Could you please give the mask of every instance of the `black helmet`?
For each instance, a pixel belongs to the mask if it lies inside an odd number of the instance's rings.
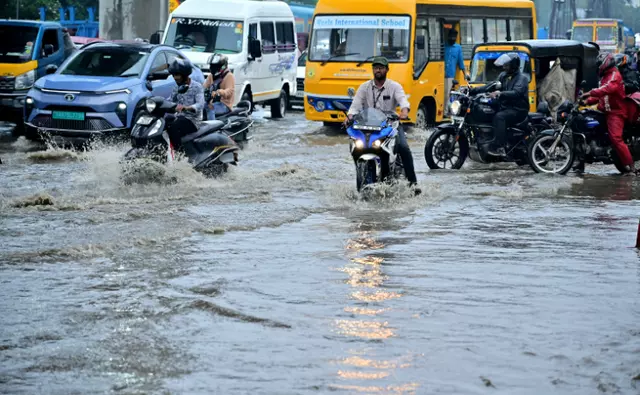
[[[510,52],[512,53],[507,53],[500,56],[495,62],[495,66],[500,67],[504,67],[508,75],[509,74],[515,74],[519,70],[520,66],[520,58],[517,53]]]
[[[172,75],[181,75],[185,80],[189,77],[192,72],[192,67],[190,62],[179,58],[176,58],[171,64],[168,69],[169,73]]]
[[[215,80],[226,71],[228,70],[228,59],[225,55],[214,53],[209,57],[208,61],[210,68],[210,72]]]

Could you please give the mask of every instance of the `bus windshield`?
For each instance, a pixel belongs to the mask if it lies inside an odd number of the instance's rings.
[[[362,62],[371,61],[374,56],[384,56],[391,62],[407,62],[409,57],[410,21],[409,16],[339,15],[332,16],[323,15],[314,17],[312,40],[309,50],[309,61]]]
[[[616,43],[616,32],[617,30],[615,26],[602,26],[597,28],[596,42],[605,43]]]
[[[593,27],[591,26],[577,26],[573,28],[572,37],[572,39],[577,41],[584,42],[589,42],[593,41]]]

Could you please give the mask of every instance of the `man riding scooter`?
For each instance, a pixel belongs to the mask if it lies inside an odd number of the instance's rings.
[[[506,53],[497,58],[494,65],[503,68],[503,72],[499,75],[498,79],[501,84],[500,90],[490,93],[490,97],[498,99],[500,107],[493,120],[494,137],[494,145],[488,153],[494,156],[506,156],[505,148],[507,140],[507,131],[508,127],[519,124],[525,120],[528,115],[529,106],[528,99],[528,79],[520,70],[520,57],[515,53]],[[486,86],[473,89],[469,92],[473,95],[486,92]]]
[[[204,100],[204,91],[201,84],[191,79],[192,65],[188,61],[176,58],[169,67],[169,72],[173,77],[177,85],[173,90],[168,100],[177,104],[175,120],[168,125],[168,132],[172,146],[176,149],[181,148],[181,138],[186,135],[193,133],[197,131],[203,118]]]
[[[597,65],[600,78],[600,87],[583,94],[581,100],[586,101],[587,105],[598,103],[598,110],[606,114],[607,125],[611,144],[615,150],[617,155],[625,169],[625,175],[634,175],[636,171],[632,156],[628,148],[623,139],[623,134],[625,122],[628,118],[627,111],[625,89],[622,76],[616,65],[614,55],[607,53],[602,53],[598,56]]]
[[[208,92],[207,99],[210,94],[211,98],[207,100],[207,120],[213,120],[232,111],[235,95],[235,79],[233,73],[231,73],[228,67],[228,60],[226,56],[215,53],[209,57],[208,62],[210,66],[210,74],[204,83],[203,88]]]

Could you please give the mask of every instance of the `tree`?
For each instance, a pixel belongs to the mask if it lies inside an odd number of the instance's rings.
[[[76,20],[82,20],[87,18],[86,7],[94,7],[95,15],[98,16],[99,0],[8,0],[0,0],[0,18],[16,18],[16,4],[19,4],[19,19],[40,20],[39,7],[46,7],[46,20],[59,20],[59,8],[73,6],[76,8]]]

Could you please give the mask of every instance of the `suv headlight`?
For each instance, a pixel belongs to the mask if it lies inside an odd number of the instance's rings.
[[[35,81],[35,70],[31,70],[27,72],[20,75],[16,77],[15,82],[15,89],[17,90],[21,90],[28,89],[32,87]]]
[[[459,115],[460,111],[461,105],[460,101],[456,100],[452,102],[450,106],[450,111],[452,115]]]

